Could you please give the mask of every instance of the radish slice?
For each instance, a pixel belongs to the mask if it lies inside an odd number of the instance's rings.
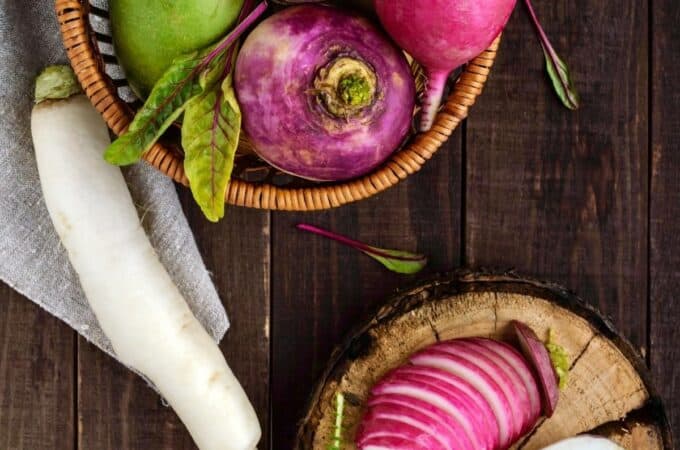
[[[387,394],[398,394],[412,397],[428,403],[443,410],[453,418],[465,431],[465,435],[471,443],[471,448],[476,449],[484,447],[481,444],[482,440],[475,434],[479,431],[478,424],[473,422],[469,411],[474,411],[472,403],[464,396],[459,393],[452,390],[418,382],[407,377],[398,377],[382,381],[372,389],[372,393],[377,396]]]
[[[444,448],[438,441],[426,432],[410,424],[391,419],[377,418],[371,416],[369,411],[363,420],[357,435],[357,445],[361,447],[371,437],[389,436],[409,439],[416,446],[421,446],[428,450],[443,450]]]
[[[525,324],[518,321],[513,321],[512,326],[518,338],[520,345],[525,356],[533,365],[543,394],[543,405],[544,413],[547,417],[551,417],[556,407],[559,397],[558,378],[551,361],[550,356],[545,346],[532,329]]]
[[[481,343],[501,357],[509,364],[513,367],[522,379],[530,397],[531,409],[541,415],[541,398],[538,386],[531,367],[526,360],[515,348],[504,342],[490,339],[476,338],[469,338],[468,340]]]
[[[384,394],[371,397],[368,401],[369,408],[378,405],[388,404],[389,405],[398,405],[412,409],[428,417],[429,420],[447,429],[446,433],[458,441],[456,449],[465,449],[476,450],[469,441],[463,427],[449,415],[439,408],[429,403],[416,398],[398,394]]]
[[[412,440],[405,438],[393,436],[375,436],[364,440],[364,443],[357,447],[361,450],[430,450],[426,447],[420,446],[414,443]]]
[[[463,418],[463,422],[459,421],[463,427],[467,437],[472,446],[475,450],[487,448],[484,443],[489,442],[493,447],[498,441],[490,438],[488,433],[481,433],[480,430],[488,430],[495,425],[495,421],[490,421],[483,417],[483,412],[467,394],[463,390],[452,384],[433,377],[427,377],[420,374],[407,374],[404,370],[407,366],[400,368],[389,377],[390,380],[404,381],[413,383],[420,386],[426,386],[438,390],[441,394],[446,396],[455,404],[459,405],[459,410]],[[436,369],[421,367],[422,370],[436,370]],[[454,421],[458,418],[454,416]]]
[[[449,427],[434,420],[429,416],[409,407],[392,403],[383,403],[373,405],[365,415],[364,420],[368,422],[366,426],[370,426],[370,422],[371,418],[378,419],[386,419],[407,424],[416,428],[435,439],[440,444],[438,448],[449,450],[460,450],[460,444],[451,432]]]
[[[485,444],[482,448],[492,449],[497,447],[500,440],[497,423],[493,411],[484,397],[471,385],[461,378],[451,373],[431,367],[413,366],[407,365],[397,369],[401,375],[405,375],[419,377],[424,380],[436,380],[447,383],[451,388],[459,390],[469,397],[479,410],[479,415],[476,417],[479,429],[487,430]]]
[[[610,440],[602,437],[584,435],[579,436],[563,440],[559,442],[544,448],[543,450],[585,450],[583,449],[592,450],[624,450],[622,447]]]
[[[505,374],[511,383],[517,400],[511,404],[515,417],[522,417],[521,426],[518,430],[518,436],[523,435],[528,429],[532,427],[540,415],[540,407],[534,409],[532,406],[530,396],[523,380],[512,366],[511,366],[502,358],[487,348],[487,344],[483,344],[479,342],[473,342],[469,340],[460,339],[458,340],[443,342],[433,347],[434,348],[443,350],[454,354],[458,354],[472,362],[486,360],[482,368],[487,369],[487,373],[492,377],[500,371]],[[478,339],[483,342],[491,341],[488,339]]]
[[[512,392],[510,387],[502,388],[496,380],[503,383],[500,377],[491,377],[478,366],[459,356],[444,352],[440,350],[427,349],[412,356],[410,361],[416,365],[438,368],[454,374],[464,379],[482,394],[494,412],[499,430],[501,447],[508,447],[520,428],[515,422],[510,402],[513,398],[512,394],[508,396],[505,391]]]

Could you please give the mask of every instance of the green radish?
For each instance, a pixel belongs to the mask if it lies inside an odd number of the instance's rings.
[[[110,142],[107,128],[98,113],[81,92],[74,74],[67,66],[49,67],[39,75],[36,84],[36,102],[31,119],[32,135],[44,199],[52,221],[79,279],[88,301],[119,359],[149,379],[169,402],[202,450],[253,450],[262,433],[255,412],[244,391],[228,366],[219,348],[191,312],[185,300],[159,260],[142,227],[135,207],[120,169],[105,162],[102,156]]]
[[[236,22],[244,0],[109,0],[109,10],[116,54],[125,72],[130,85],[140,97],[145,98],[158,80],[176,57],[208,46],[226,34]]]

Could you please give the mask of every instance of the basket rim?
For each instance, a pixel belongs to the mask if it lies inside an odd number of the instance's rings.
[[[282,187],[267,183],[251,182],[234,178],[230,181],[225,198],[226,202],[233,205],[266,210],[310,211],[334,208],[370,197],[395,185],[420,169],[437,152],[467,115],[470,108],[482,92],[497,54],[501,36],[499,35],[489,48],[466,65],[453,86],[451,92],[441,107],[431,129],[424,133],[419,133],[411,138],[406,146],[392,154],[388,160],[369,173],[355,179],[317,186],[298,188]],[[55,7],[63,42],[68,58],[85,93],[112,131],[117,135],[124,133],[135,114],[118,95],[113,82],[104,72],[99,51],[92,38],[93,34],[89,21],[87,0],[55,0]],[[143,157],[148,163],[182,185],[188,186],[189,182],[184,171],[182,158],[160,143],[156,143]]]

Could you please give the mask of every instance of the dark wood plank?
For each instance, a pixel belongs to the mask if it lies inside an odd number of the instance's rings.
[[[680,338],[680,303],[677,296],[680,291],[680,175],[680,129],[678,125],[680,121],[680,47],[680,3],[674,0],[661,0],[654,3],[651,29],[653,46],[651,75],[652,97],[652,171],[650,225],[650,298],[651,302],[650,345],[650,362],[660,390],[666,402],[676,442],[680,440],[680,349],[677,343]]]
[[[114,360],[81,338],[78,344],[78,449],[119,449],[123,450],[143,448],[156,449],[194,449],[191,438],[170,408],[164,407],[159,396],[140,379]]]
[[[543,55],[521,1],[507,28],[490,84],[468,121],[467,150],[466,254],[468,263],[475,265],[514,267],[523,273],[548,279],[565,284],[612,316],[621,331],[638,346],[646,346],[647,296],[647,195],[648,123],[647,116],[648,2],[623,2],[616,0],[534,1],[539,16],[558,51],[570,65],[582,98],[582,108],[576,112],[565,110],[555,95],[545,74]]]
[[[232,369],[244,386],[256,408],[265,434],[263,442],[268,442],[269,414],[268,383],[269,377],[269,213],[235,208],[228,209],[226,219],[216,225],[207,222],[193,202],[189,192],[182,188],[180,195],[206,265],[213,274],[213,278],[227,310],[232,324],[221,346]],[[82,341],[79,350],[79,409],[80,437],[79,448],[85,450],[94,449],[191,449],[196,448],[188,433],[171,409],[163,406],[160,398],[139,379],[113,360]]]
[[[74,373],[75,333],[58,320],[3,284],[0,288],[0,447],[4,450],[61,450],[72,449],[75,438],[75,378]]]
[[[293,226],[298,222],[308,222],[383,247],[419,251],[430,256],[429,271],[448,269],[459,263],[460,221],[460,131],[425,167],[422,172],[382,194],[359,203],[324,212],[310,213],[277,213],[273,216],[272,267],[272,337],[273,341],[272,368],[273,448],[291,448],[296,427],[315,381],[330,355],[332,349],[358,320],[396,288],[412,282],[412,278],[390,273],[371,259],[355,251],[318,237],[297,231]]]

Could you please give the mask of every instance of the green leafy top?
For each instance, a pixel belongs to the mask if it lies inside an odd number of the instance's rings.
[[[185,118],[182,128],[182,144],[185,154],[184,167],[194,198],[207,218],[213,222],[218,220],[224,216],[224,199],[233,168],[236,150],[238,146],[241,123],[241,114],[232,85],[232,77],[228,76],[223,83],[191,101],[185,112]]]
[[[267,8],[267,2],[263,1],[224,38],[216,44],[205,49],[177,58],[154,86],[151,93],[125,133],[110,145],[105,154],[105,158],[109,163],[117,165],[128,165],[139,161],[144,153],[148,151],[163,133],[184,111],[190,100],[208,91],[225,77],[224,68],[227,63],[227,54],[232,55],[228,51],[245,31]],[[242,11],[243,16],[250,2],[246,2]]]
[[[114,141],[107,149],[104,156],[107,162],[116,165],[128,165],[139,161],[143,154],[148,151],[169,126],[182,114],[189,100],[203,93],[205,89],[199,81],[199,76],[208,65],[202,63],[203,52],[195,52],[176,59],[154,86],[147,100],[135,116],[126,133]]]
[[[343,430],[344,410],[345,400],[343,392],[338,392],[335,399],[336,407],[335,418],[334,431],[331,444],[329,445],[328,450],[342,450],[342,434]]]
[[[567,387],[569,370],[570,365],[569,360],[569,356],[564,348],[556,343],[554,330],[550,329],[548,335],[548,340],[545,345],[550,355],[551,361],[559,380],[559,387],[561,390]]]
[[[182,144],[185,156],[184,167],[194,198],[208,219],[215,222],[224,216],[224,199],[231,176],[241,127],[241,114],[232,85],[232,70],[236,54],[236,41],[241,35],[267,8],[267,2],[263,1],[248,14],[254,0],[245,0],[236,28],[217,44],[175,59],[153,88],[145,103],[135,116],[127,131],[109,146],[105,154],[105,160],[116,165],[126,165],[135,163],[150,149],[170,125],[184,114],[182,125]]]

